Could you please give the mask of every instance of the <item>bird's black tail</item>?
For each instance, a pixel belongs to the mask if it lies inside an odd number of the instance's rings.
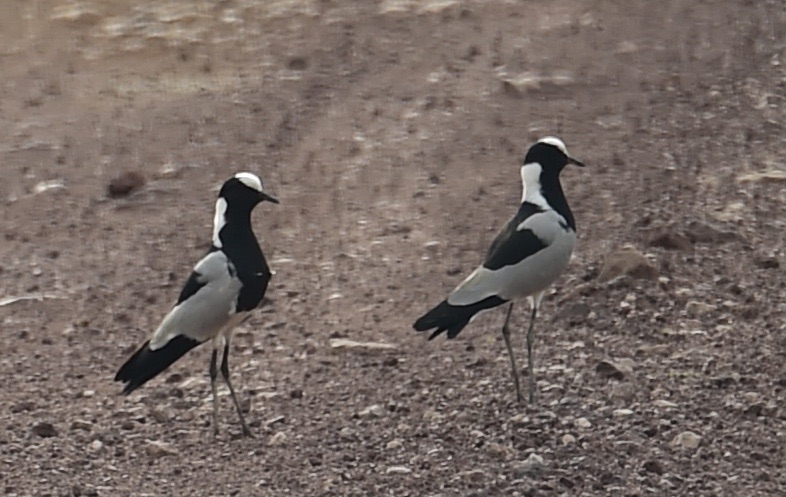
[[[146,342],[124,363],[113,380],[126,383],[122,393],[129,394],[163,371],[190,350],[201,343],[181,335],[172,339],[162,348],[155,350],[149,349],[149,341]]]
[[[490,309],[506,303],[508,301],[496,296],[491,296],[476,303],[464,306],[450,305],[446,299],[419,319],[414,323],[413,328],[417,331],[424,331],[436,328],[436,330],[427,338],[431,340],[446,330],[449,339],[455,338],[458,334],[470,321],[475,315],[484,310]]]

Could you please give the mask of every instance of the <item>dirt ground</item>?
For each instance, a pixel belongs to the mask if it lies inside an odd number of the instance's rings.
[[[786,496],[786,279],[786,130],[786,13],[781,0],[478,1],[438,0],[8,1],[0,2],[0,200],[2,212],[0,247],[0,375],[0,487],[7,496],[247,496],[595,496]],[[410,326],[478,264],[495,231],[514,213],[520,196],[518,165],[534,139],[556,133],[588,167],[566,169],[563,184],[577,220],[580,240],[570,267],[544,302],[535,345],[538,404],[516,404],[500,329],[504,311],[487,312],[454,340],[427,341]],[[256,438],[243,439],[227,392],[222,390],[222,434],[212,437],[207,346],[199,348],[131,397],[121,397],[112,377],[126,356],[156,327],[209,242],[216,187],[241,169],[257,172],[282,205],[263,204],[254,214],[255,227],[275,274],[267,305],[237,331],[231,367]],[[650,268],[608,281],[597,278],[611,254],[625,247],[646,257]],[[124,171],[140,171],[148,183],[126,198],[107,195],[108,181]],[[514,312],[519,363],[526,375],[524,336],[528,313],[522,304]],[[337,339],[372,342],[378,347],[342,348]]]

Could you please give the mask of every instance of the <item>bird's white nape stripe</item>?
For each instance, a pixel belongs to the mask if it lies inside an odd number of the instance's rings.
[[[556,137],[552,136],[548,136],[543,138],[538,141],[538,143],[543,143],[548,144],[554,146],[563,152],[567,156],[569,156],[566,146],[562,140]]]
[[[212,244],[217,248],[222,248],[222,243],[219,234],[226,223],[225,215],[227,207],[227,201],[223,198],[218,198],[216,203],[213,227],[213,231]]]
[[[246,172],[242,172],[235,174],[235,178],[239,180],[247,186],[262,193],[263,189],[262,183],[258,176],[252,173]]]
[[[527,201],[546,209],[551,209],[544,197],[542,196],[540,178],[542,171],[542,166],[536,162],[525,164],[521,167],[522,187],[522,202]]]

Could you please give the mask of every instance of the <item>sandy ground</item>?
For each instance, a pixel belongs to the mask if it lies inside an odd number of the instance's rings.
[[[0,375],[0,489],[8,496],[314,495],[479,496],[619,495],[774,496],[786,494],[785,322],[786,157],[786,12],[781,1],[662,0],[446,1],[36,1],[7,0],[0,4],[0,197],[3,209],[0,245]],[[514,211],[521,192],[517,168],[529,144],[547,134],[559,134],[587,168],[566,170],[562,179],[579,226],[579,243],[570,267],[545,301],[536,339],[537,406],[516,404],[501,335],[502,311],[486,313],[454,340],[427,342],[410,325],[476,266],[495,232]],[[222,390],[222,435],[212,437],[207,348],[199,348],[133,396],[121,398],[111,376],[168,310],[189,270],[208,246],[216,186],[240,169],[258,172],[282,204],[259,207],[253,221],[276,275],[267,294],[271,301],[237,332],[232,357],[234,379],[257,437],[243,440],[227,392]],[[625,247],[646,266],[620,278],[598,278],[614,253]],[[107,196],[109,180],[126,170],[142,173],[148,183],[125,198]],[[515,343],[524,372],[526,307],[515,310]],[[341,338],[385,347],[337,348]]]

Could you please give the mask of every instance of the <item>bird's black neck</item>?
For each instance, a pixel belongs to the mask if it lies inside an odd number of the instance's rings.
[[[576,227],[574,218],[567,201],[560,183],[558,175],[554,174],[545,174],[540,177],[541,183],[541,194],[552,208],[564,218],[571,229],[576,232]]]
[[[221,249],[233,263],[236,267],[241,266],[256,273],[269,271],[267,264],[251,225],[251,210],[235,210],[228,208],[225,213],[225,223],[218,233],[222,245]]]

